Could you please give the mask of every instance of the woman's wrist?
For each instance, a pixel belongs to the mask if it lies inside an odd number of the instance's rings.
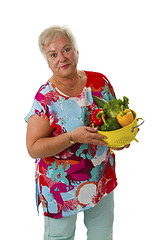
[[[72,143],[72,145],[76,143],[73,139],[72,134],[72,132],[69,132],[69,140],[71,145]]]

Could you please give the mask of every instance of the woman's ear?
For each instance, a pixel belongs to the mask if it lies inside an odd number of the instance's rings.
[[[79,59],[79,51],[77,49],[77,56]]]
[[[46,59],[48,64],[48,67],[51,69],[48,59]]]

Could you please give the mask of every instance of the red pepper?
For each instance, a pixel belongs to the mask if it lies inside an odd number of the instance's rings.
[[[95,109],[92,114],[90,118],[91,122],[95,125],[98,126],[102,126],[104,122],[103,123],[102,114],[104,114],[104,113],[103,109]],[[106,116],[105,116],[106,118],[108,117]]]

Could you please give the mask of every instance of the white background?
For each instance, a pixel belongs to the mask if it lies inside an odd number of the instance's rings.
[[[160,173],[159,141],[160,129],[159,120],[160,116],[159,97],[160,63],[160,12],[158,0],[133,0],[107,0],[93,1],[85,0],[77,1],[73,0],[63,1],[46,0],[10,1],[5,0],[0,3],[0,56],[1,60],[0,69],[1,92],[0,96],[1,122],[1,149],[0,194],[0,212],[1,224],[0,239],[8,240],[12,239],[21,240],[36,239],[43,240],[43,220],[42,209],[38,218],[37,216],[34,195],[34,160],[29,157],[25,145],[26,125],[24,119],[32,104],[34,96],[39,87],[52,75],[38,48],[37,40],[39,35],[45,28],[55,24],[66,25],[70,28],[76,37],[80,52],[79,69],[97,71],[106,75],[114,87],[117,97],[122,98],[124,94],[130,98],[130,107],[136,111],[138,116],[145,119],[145,123],[140,127],[140,131],[137,136],[139,143],[133,142],[129,149],[116,153],[117,157],[116,171],[119,184],[115,191],[115,207],[114,240],[141,240],[160,239],[159,229],[160,225]],[[86,231],[83,224],[83,214],[79,214],[75,240],[85,240]]]

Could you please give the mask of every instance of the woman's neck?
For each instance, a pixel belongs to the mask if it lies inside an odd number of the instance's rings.
[[[63,93],[71,97],[75,97],[79,95],[81,95],[80,94],[85,86],[87,81],[87,77],[85,73],[86,72],[81,71],[77,71],[77,76],[73,78],[57,78],[53,75],[50,80],[54,85],[56,87]]]

